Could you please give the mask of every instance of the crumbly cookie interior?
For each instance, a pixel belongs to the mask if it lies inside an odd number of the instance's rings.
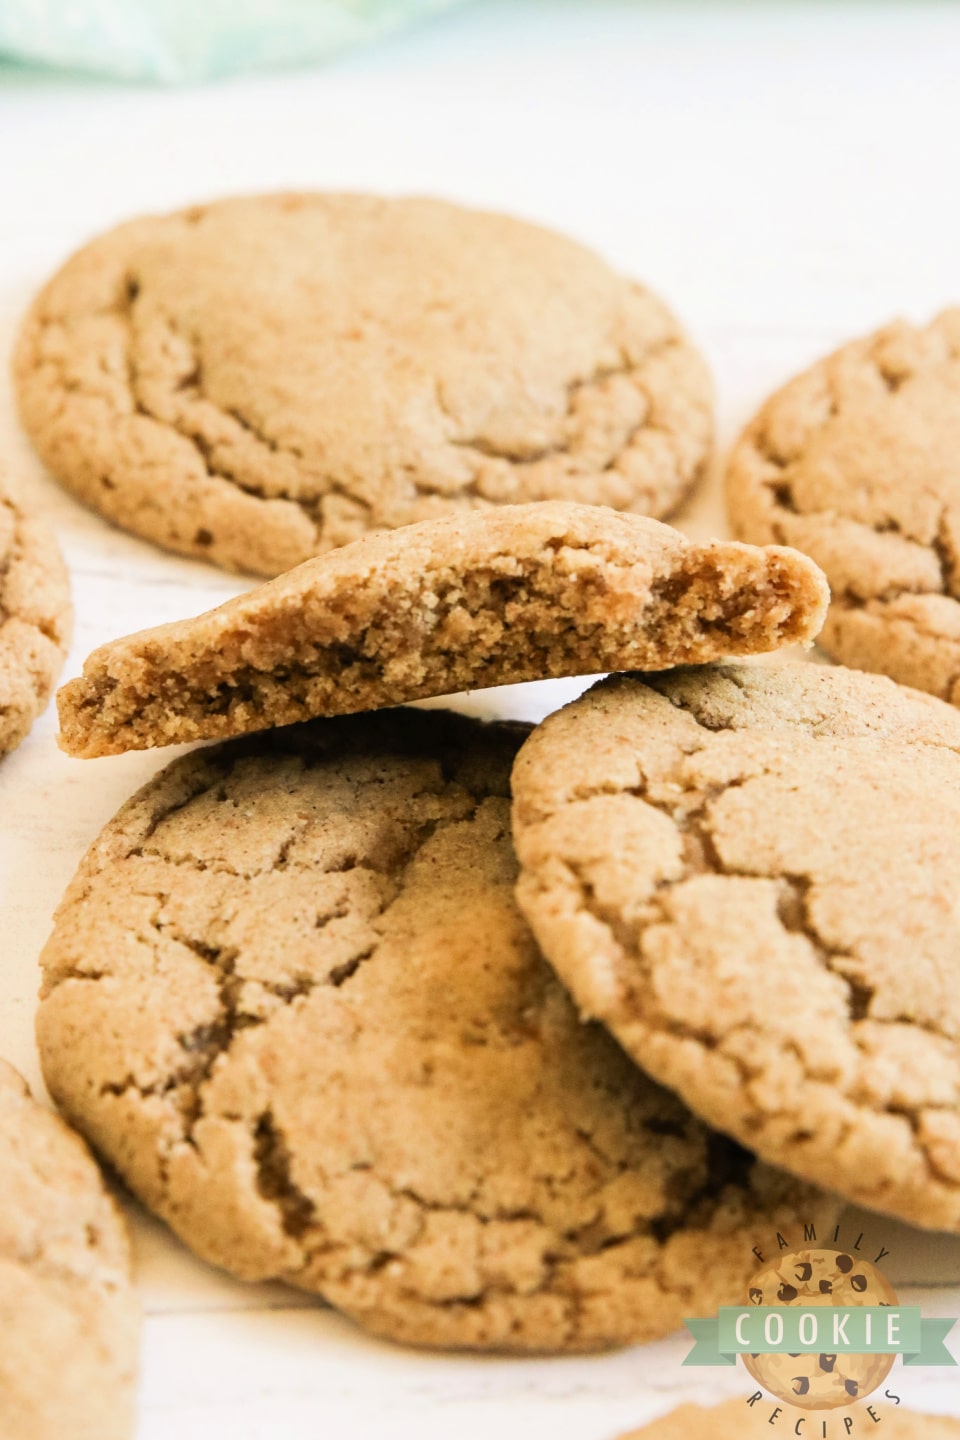
[[[410,575],[403,586],[381,587],[376,578],[321,603],[309,596],[212,632],[209,642],[185,646],[181,660],[173,656],[162,631],[155,642],[148,636],[61,691],[62,745],[72,754],[87,756],[267,728],[326,714],[343,714],[472,688],[612,670],[659,670],[733,655],[750,655],[811,639],[825,599],[818,572],[793,552],[718,545],[684,547],[663,573],[641,588],[627,567],[612,567],[602,552],[586,546],[558,563],[558,549],[546,548],[533,560],[499,555],[465,573],[449,565]]]

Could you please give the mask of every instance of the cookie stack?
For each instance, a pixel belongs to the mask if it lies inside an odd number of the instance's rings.
[[[820,622],[827,594],[816,566],[792,550],[717,543],[698,547],[656,521],[558,501],[427,522],[353,542],[203,616],[105,645],[61,693],[62,744],[86,757],[187,739],[246,735],[177,760],[123,809],[89,853],[61,907],[46,953],[38,1033],[48,1083],[58,1102],[138,1192],[199,1254],[247,1279],[277,1277],[318,1292],[375,1332],[419,1344],[560,1351],[631,1343],[676,1329],[694,1294],[710,1310],[744,1285],[752,1264],[749,1235],[828,1212],[831,1203],[709,1130],[671,1093],[658,1087],[598,1025],[584,1025],[516,905],[509,776],[529,732],[437,711],[377,708],[457,689],[612,668],[654,669],[808,639]],[[614,826],[603,839],[610,866],[623,870],[623,839]],[[571,785],[590,761],[572,762]]]
[[[698,356],[657,300],[559,236],[432,202],[290,196],[229,202],[123,227],[80,253],[42,293],[25,325],[16,361],[22,415],[42,454],[64,483],[110,518],[171,548],[276,577],[212,612],[107,643],[59,693],[62,748],[81,758],[200,740],[125,805],[84,857],[46,944],[37,1032],[46,1080],[59,1107],[141,1199],[200,1256],[246,1280],[280,1279],[321,1296],[374,1333],[416,1345],[562,1353],[647,1341],[739,1298],[754,1268],[757,1237],[832,1225],[844,1197],[928,1227],[960,1230],[960,714],[940,700],[863,671],[745,660],[818,635],[830,596],[813,554],[842,582],[827,620],[836,652],[926,604],[955,605],[948,503],[926,549],[875,514],[839,517],[822,497],[844,472],[847,400],[886,412],[954,332],[882,345],[883,361],[845,360],[760,419],[734,455],[731,492],[743,533],[765,543],[693,543],[652,517],[674,506],[702,469],[710,446],[710,394]],[[459,691],[607,671],[611,675],[535,729],[405,706]],[[933,556],[943,589],[904,596]],[[924,380],[917,434],[943,385]],[[892,555],[901,591],[877,579]]]

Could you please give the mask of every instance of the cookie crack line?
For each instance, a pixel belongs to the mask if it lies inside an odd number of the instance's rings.
[[[682,1232],[706,1202],[714,1201],[730,1186],[749,1194],[751,1172],[756,1162],[755,1157],[729,1138],[713,1133],[708,1135],[709,1158],[704,1181],[677,1206],[606,1231],[586,1253],[593,1255],[613,1250],[639,1236],[650,1235],[661,1248],[676,1234]],[[465,1198],[434,1200],[410,1184],[389,1187],[393,1198],[409,1199],[422,1213],[465,1215],[483,1226],[507,1223],[531,1223],[547,1234],[553,1229],[543,1213],[534,1207],[483,1206],[482,1186],[479,1182]],[[575,1262],[583,1240],[601,1222],[601,1209],[560,1234],[555,1248],[546,1250],[541,1257],[543,1277],[536,1290],[576,1299],[576,1292],[566,1285],[565,1269]],[[281,1166],[285,1180],[267,1185],[267,1193],[282,1189],[284,1201],[294,1209],[296,1239],[305,1239],[310,1229],[310,1217],[316,1211],[312,1201],[289,1180],[286,1167]],[[493,1294],[515,1294],[515,1286],[487,1281],[478,1294],[466,1294],[430,1304],[476,1304]],[[595,1145],[588,1131],[576,1126],[575,1133],[607,1171],[625,1172],[627,1163],[614,1161]],[[658,1254],[646,1267],[665,1294],[679,1290],[675,1281],[666,1281],[667,1261]],[[395,1259],[402,1259],[404,1251],[383,1250],[357,1268],[368,1274]],[[317,1245],[305,1246],[302,1270],[327,1246],[322,1237]],[[667,1131],[651,1122],[650,1133],[683,1135],[682,1123],[668,1122]],[[275,1126],[270,1126],[271,1142],[275,1139]],[[369,1169],[367,1164],[351,1169]]]
[[[566,408],[560,423],[571,418],[578,395],[611,379],[627,377],[642,377],[649,365],[666,354],[682,348],[683,343],[679,336],[668,336],[650,345],[644,352],[641,361],[632,361],[623,353],[619,365],[598,365],[590,374],[570,382],[566,388]],[[452,436],[445,442],[459,449],[471,450],[487,459],[502,460],[519,467],[539,464],[548,459],[573,454],[573,447],[569,439],[563,439],[532,450],[514,449],[493,443],[480,434],[466,437]],[[643,430],[658,430],[665,434],[674,435],[673,428],[655,425],[649,414],[630,428],[618,453],[605,464],[604,471],[615,468],[616,462]],[[453,422],[457,424],[457,418],[443,398],[442,387],[438,382],[436,392],[439,409]],[[477,493],[478,481],[475,477],[465,488],[468,493]],[[642,386],[637,385],[638,393],[643,393]]]
[[[730,1187],[749,1195],[756,1158],[736,1142],[716,1133],[708,1134],[709,1155],[704,1182],[684,1198],[683,1204],[654,1217],[646,1216],[607,1232],[594,1246],[582,1252],[582,1240],[600,1223],[601,1211],[557,1236],[555,1245],[540,1255],[541,1276],[534,1293],[549,1294],[570,1303],[571,1335],[577,1333],[582,1300],[570,1271],[582,1253],[592,1256],[615,1250],[635,1238],[648,1236],[656,1242],[657,1251],[630,1274],[647,1276],[665,1296],[691,1294],[694,1288],[671,1273],[669,1257],[662,1253],[672,1237],[685,1231],[704,1206],[718,1201]],[[480,1185],[461,1201],[433,1200],[408,1184],[389,1191],[394,1198],[408,1199],[424,1214],[465,1215],[483,1227],[512,1222],[533,1224],[548,1234],[553,1227],[537,1209],[499,1207],[486,1211],[479,1205]],[[482,1305],[495,1295],[512,1296],[518,1293],[515,1285],[487,1278],[477,1287],[450,1297],[429,1299],[430,1308],[451,1308]],[[402,1261],[407,1250],[382,1250],[361,1264],[351,1263],[351,1273],[374,1273],[394,1261]],[[284,1185],[284,1202],[294,1207],[297,1217],[313,1204],[294,1184]],[[295,1280],[329,1245],[322,1236],[315,1245],[304,1245],[304,1262],[287,1276]],[[309,1218],[294,1236],[305,1241],[310,1231]],[[408,1297],[423,1301],[412,1287],[401,1287]],[[612,1162],[603,1160],[608,1170]]]
[[[196,1127],[205,1114],[204,1094],[219,1064],[228,1060],[238,1034],[250,1029],[269,1026],[274,1015],[256,1015],[242,1008],[243,988],[250,980],[280,1000],[283,1010],[307,998],[314,990],[343,987],[378,952],[378,941],[362,949],[321,977],[296,976],[289,984],[269,982],[240,974],[236,968],[243,951],[238,946],[214,945],[191,936],[159,919],[159,912],[170,896],[162,893],[156,896],[160,906],[149,922],[154,933],[182,945],[216,973],[219,997],[219,1016],[175,1037],[184,1055],[183,1062],[154,1083],[143,1087],[132,1074],[101,1087],[101,1093],[119,1096],[131,1090],[143,1096],[168,1096],[177,1091],[177,1104],[182,1120],[179,1142],[195,1146]],[[476,799],[471,808],[448,819],[430,819],[417,826],[399,864],[391,891],[384,895],[379,911],[365,917],[375,928],[403,888],[403,877],[438,830],[446,824],[468,823],[475,817],[483,799]],[[48,993],[68,979],[96,982],[103,974],[69,967],[58,973],[56,983],[48,988]],[[295,867],[325,876],[359,868],[380,873],[356,862],[320,870],[315,864]],[[216,779],[164,813],[168,815],[224,784],[224,776]],[[165,863],[196,863],[196,857],[172,861],[158,852]],[[138,846],[128,856],[151,853]],[[230,869],[221,871],[244,878],[253,878]],[[287,848],[297,837],[291,834],[286,843]],[[279,1197],[282,1211],[286,1190]],[[272,873],[276,865],[258,873]],[[326,919],[337,918],[335,909]]]
[[[212,441],[196,426],[190,427],[182,421],[161,413],[145,400],[134,351],[133,310],[140,288],[129,279],[123,288],[122,298],[112,312],[126,327],[125,357],[127,368],[127,389],[132,409],[144,418],[168,428],[193,445],[202,464],[209,476],[223,480],[248,494],[265,501],[278,500],[296,504],[314,527],[316,539],[320,536],[322,521],[319,511],[322,495],[313,500],[298,496],[280,487],[272,492],[247,480],[241,480],[235,472],[216,459],[214,452],[221,442]],[[194,388],[203,403],[215,409],[222,423],[231,424],[271,454],[285,453],[295,460],[301,458],[295,449],[284,447],[266,436],[238,411],[217,406],[202,390],[202,362],[193,350],[191,374],[195,381],[195,387],[185,384],[173,386],[173,393],[182,393]],[[168,316],[166,322],[169,333],[185,345],[191,345],[189,338]]]
[[[159,412],[144,399],[131,346],[128,342],[128,380],[131,400],[139,414],[171,429],[194,445],[202,462],[210,475],[228,482],[247,494],[266,501],[283,501],[298,506],[314,526],[317,540],[322,539],[323,521],[322,504],[327,495],[339,495],[372,517],[375,507],[370,501],[331,474],[312,472],[312,477],[322,485],[322,492],[314,497],[306,497],[280,485],[268,487],[254,483],[217,459],[214,452],[223,442],[209,439],[197,426],[191,427]],[[166,321],[170,335],[191,349],[192,367],[187,381],[174,387],[175,393],[194,391],[203,404],[215,410],[223,422],[235,424],[248,438],[271,455],[284,455],[298,462],[304,462],[303,452],[297,446],[280,442],[236,407],[224,408],[212,400],[203,388],[203,366],[193,340],[167,316]],[[132,338],[132,307],[117,312],[128,324],[128,341]],[[433,493],[424,488],[422,494]]]
[[[253,1156],[257,1171],[256,1183],[259,1194],[265,1199],[273,1203],[279,1211],[284,1232],[291,1240],[301,1241],[315,1223],[316,1204],[295,1183],[292,1177],[292,1158],[284,1135],[271,1109],[267,1109],[258,1118],[253,1128]]]
[[[946,537],[950,507],[944,504],[941,508],[935,535],[928,540],[920,539],[907,533],[900,524],[891,517],[883,523],[872,524],[842,516],[847,524],[854,525],[866,535],[894,534],[913,544],[930,550],[935,557],[940,574],[939,590],[928,585],[885,582],[882,587],[868,594],[858,593],[849,583],[841,585],[831,582],[831,604],[849,610],[865,609],[874,604],[888,605],[902,597],[941,596],[957,603],[959,598],[951,587],[957,564]],[[774,489],[780,506],[797,517],[835,519],[837,513],[830,509],[799,509],[792,500],[786,503],[781,496],[781,487],[768,487]],[[771,521],[771,532],[776,543],[797,548],[797,544],[782,521],[774,517]],[[919,622],[903,620],[935,638],[942,638],[937,631],[923,631]]]

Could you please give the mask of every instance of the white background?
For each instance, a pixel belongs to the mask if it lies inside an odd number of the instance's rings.
[[[919,319],[960,296],[960,8],[945,4],[729,4],[489,0],[326,68],[171,92],[0,71],[0,350],[8,350],[18,315],[47,273],[89,235],[130,215],[237,191],[304,186],[425,192],[518,212],[572,232],[662,291],[685,318],[714,366],[723,444],[768,390],[833,344],[902,312]],[[741,1373],[681,1370],[682,1339],[604,1358],[512,1361],[410,1353],[365,1339],[346,1322],[290,1291],[237,1286],[201,1266],[153,1224],[135,1215],[138,1272],[147,1310],[139,1440],[293,1440],[353,1436],[521,1440],[548,1432],[556,1440],[605,1440],[686,1396],[746,1392]],[[51,712],[0,769],[0,1048],[40,1088],[32,1035],[37,959],[53,909],[84,848],[122,801],[163,762],[152,754],[82,763],[57,752]],[[216,570],[164,555],[109,528],[47,483],[16,426],[7,382],[0,382],[0,454],[30,479],[57,524],[72,572],[78,621],[68,675],[94,645],[127,630],[194,613],[244,587]],[[960,1241],[922,1237],[872,1218],[862,1228],[894,1252],[886,1267],[902,1296],[933,1314],[960,1314]],[[958,1372],[896,1369],[897,1390],[915,1403],[960,1414]],[[562,683],[480,701],[536,717],[572,692]],[[716,478],[682,523],[698,534],[723,533]]]

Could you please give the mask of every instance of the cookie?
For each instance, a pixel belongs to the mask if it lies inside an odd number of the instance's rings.
[[[751,1436],[769,1436],[773,1402],[760,1401],[751,1406],[744,1397],[729,1400],[713,1406],[684,1405],[649,1424],[622,1436],[620,1440],[703,1440],[706,1435],[712,1440],[742,1440]],[[865,1405],[858,1405],[846,1412],[853,1420],[855,1433],[864,1426],[871,1430],[877,1425],[884,1440],[952,1440],[960,1435],[960,1419],[948,1417],[921,1414],[889,1405],[869,1402],[873,1413],[869,1415]],[[782,1407],[774,1423],[777,1428],[773,1433],[809,1435],[813,1437],[819,1433],[817,1418],[798,1408]],[[805,1421],[798,1433],[794,1428],[801,1420]]]
[[[23,423],[48,467],[78,497],[115,523],[169,549],[272,576],[365,533],[505,503],[561,498],[660,516],[675,508],[703,470],[712,445],[712,394],[704,363],[660,300],[572,241],[523,222],[430,200],[302,193],[233,199],[121,225],[77,253],[41,292],[24,324],[15,356],[15,380]]]
[[[22,741],[50,698],[65,657],[71,629],[71,612],[67,573],[55,539],[45,522],[34,513],[10,478],[0,470],[0,755],[13,749]]]
[[[896,323],[835,353],[787,385],[762,408],[733,451],[728,474],[729,511],[738,534],[749,542],[793,544],[816,559],[831,581],[832,603],[819,641],[833,657],[858,668],[875,671],[960,704],[960,337],[960,308],[946,310],[925,328]]]
[[[57,1117],[31,1100],[25,1083],[10,1066],[0,1060],[0,1431],[6,1440],[130,1440],[135,1426],[134,1393],[140,1313],[131,1281],[129,1245],[123,1220],[83,1142]]]
[[[613,678],[550,718],[527,740],[514,772],[514,836],[522,868],[518,899],[541,945],[586,1015],[602,1019],[646,1071],[681,1094],[694,1111],[768,1160],[879,1211],[931,1228],[960,1230],[960,714],[932,697],[898,687],[888,679],[847,670],[790,664],[704,667],[663,676]]]
[[[823,1307],[896,1306],[897,1295],[880,1270],[859,1255],[814,1246],[779,1258],[752,1277],[744,1299],[757,1306],[799,1307],[808,1312]],[[741,1356],[746,1371],[772,1396],[811,1411],[849,1407],[856,1399],[865,1399],[879,1388],[895,1364],[896,1354],[748,1353]]]
[[[89,656],[82,676],[60,690],[61,746],[71,754],[88,757],[202,738],[221,738],[326,715],[371,709],[472,688],[642,666],[651,670],[812,639],[821,622],[828,593],[819,570],[797,552],[717,542],[698,546],[657,521],[555,502],[434,521],[356,542],[202,615],[111,642]]]
[[[825,1201],[707,1130],[671,1095],[646,1080],[599,1026],[583,1026],[516,909],[507,778],[523,728],[490,727],[442,712],[396,711],[293,728],[193,753],[175,762],[125,806],[88,853],[62,904],[46,951],[38,1033],[46,1078],[58,1101],[135,1190],[200,1256],[246,1280],[280,1279],[320,1294],[377,1334],[418,1345],[513,1350],[589,1350],[652,1338],[678,1327],[692,1305],[705,1312],[742,1290],[755,1264],[750,1247],[774,1225],[796,1226]]]

